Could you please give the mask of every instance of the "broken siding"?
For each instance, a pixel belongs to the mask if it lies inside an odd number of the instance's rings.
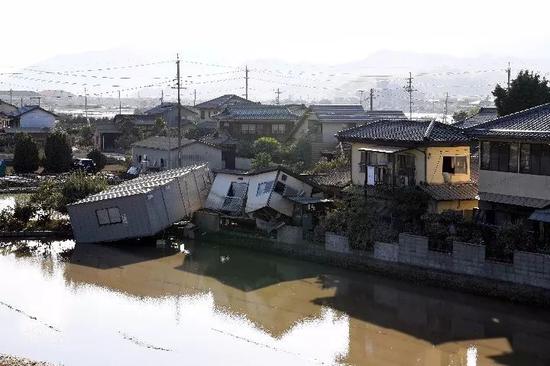
[[[268,206],[268,201],[276,180],[277,175],[277,171],[272,171],[255,175],[250,177],[248,190],[248,194],[245,212],[250,213],[260,209]]]
[[[301,196],[310,197],[312,192],[312,186],[307,183],[295,178],[292,176],[280,171],[277,176],[275,185],[269,201],[268,206],[279,212],[292,217],[294,207],[294,203],[284,197]]]

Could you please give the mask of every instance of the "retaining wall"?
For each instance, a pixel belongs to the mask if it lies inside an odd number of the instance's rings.
[[[485,259],[485,246],[454,241],[452,253],[444,253],[429,250],[427,237],[404,234],[400,234],[398,243],[375,243],[373,257],[379,260],[456,273],[521,284],[550,289],[550,256],[542,254],[514,251],[513,263],[505,263],[492,261]]]

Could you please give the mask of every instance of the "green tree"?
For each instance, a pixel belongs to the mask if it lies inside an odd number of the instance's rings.
[[[268,137],[264,136],[265,137],[261,137],[254,141],[253,146],[254,154],[265,153],[271,156],[275,156],[279,153],[281,148],[281,144],[276,139],[272,137]]]
[[[153,135],[155,136],[159,136],[166,132],[167,125],[165,121],[162,117],[158,117],[155,121],[155,125],[152,131]]]
[[[122,132],[121,136],[116,139],[115,144],[120,148],[125,150],[129,150],[132,144],[143,139],[144,135],[142,131],[137,127],[135,126],[133,122],[127,119],[123,119],[118,125]]]
[[[78,143],[82,146],[92,146],[93,144],[93,138],[94,132],[92,127],[88,125],[84,125],[78,132],[78,136],[79,135],[78,139]]]
[[[48,136],[46,140],[44,152],[45,156],[44,167],[48,172],[57,173],[65,172],[70,170],[72,161],[72,151],[66,134],[60,132],[56,132]]]
[[[87,154],[87,158],[92,159],[96,165],[96,167],[97,171],[101,171],[105,166],[107,162],[107,157],[97,149],[93,149],[92,151]]]
[[[70,204],[87,197],[87,196],[101,192],[107,188],[107,184],[106,180],[97,176],[89,176],[81,172],[75,172],[69,176],[69,178],[61,185],[61,193],[62,199],[58,208],[59,212],[66,212],[66,205]]]
[[[270,154],[269,154],[265,152],[258,152],[252,162],[252,166],[254,169],[258,169],[267,168],[271,166],[273,162]]]
[[[37,170],[39,165],[39,155],[38,148],[32,137],[26,134],[17,134],[16,140],[13,165],[16,173],[28,173],[33,172]]]
[[[492,94],[495,98],[495,103],[499,116],[503,116],[546,103],[550,102],[550,88],[546,79],[538,74],[527,70],[521,70],[518,75],[511,83],[510,88],[506,89],[497,84]]]

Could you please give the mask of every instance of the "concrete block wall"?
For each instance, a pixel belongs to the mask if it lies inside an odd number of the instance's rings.
[[[336,233],[328,232],[325,235],[325,250],[330,251],[341,253],[350,253],[349,241],[347,237],[335,234]]]
[[[405,234],[400,234],[398,243],[375,243],[373,256],[375,259],[421,267],[474,276],[550,289],[550,256],[536,253],[515,251],[513,263],[504,263],[485,260],[485,246],[468,243],[454,242],[452,254],[438,252],[429,250],[427,237]]]
[[[299,244],[303,243],[303,228],[297,226],[285,225],[277,230],[277,241],[282,243],[291,244]]]

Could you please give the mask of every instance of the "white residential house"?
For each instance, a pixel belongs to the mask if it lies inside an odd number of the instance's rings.
[[[137,142],[132,145],[132,158],[134,166],[140,166],[145,169],[155,169],[160,170],[176,168],[178,165],[178,137],[154,136]],[[234,154],[228,153],[221,147],[197,140],[182,138],[181,160],[183,166],[201,163],[208,163],[209,168],[213,170],[223,169],[229,166],[232,168],[243,169],[249,169],[251,164],[250,159],[237,158]]]
[[[281,167],[261,170],[248,172],[224,171],[218,172],[215,178],[206,202],[205,208],[237,215],[245,214],[268,221],[273,218],[283,215],[287,217],[292,217],[298,199],[303,197],[310,198],[314,190],[314,186]]]

